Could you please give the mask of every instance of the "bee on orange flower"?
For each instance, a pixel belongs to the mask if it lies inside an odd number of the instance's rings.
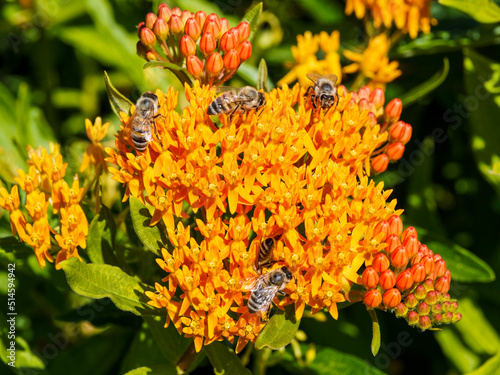
[[[309,86],[306,92],[306,95],[310,95],[312,105],[316,110],[319,106],[323,109],[327,109],[327,111],[335,104],[336,108],[339,98],[335,84],[339,78],[334,74],[329,74],[324,76],[314,73],[310,73],[306,75],[314,84],[313,86]]]
[[[265,102],[265,95],[254,88],[249,86],[242,87],[244,88],[221,87],[217,87],[216,90],[224,93],[212,101],[208,107],[207,112],[210,115],[229,114],[229,118],[230,122],[235,113],[238,112],[242,114],[255,109],[256,111],[264,106]]]
[[[153,128],[158,139],[158,135],[154,118],[159,115],[157,113],[160,107],[158,103],[158,98],[156,94],[150,91],[146,91],[137,101],[135,110],[132,116],[126,126],[125,131],[131,134],[132,141],[134,146],[137,151],[144,152],[152,138],[152,128]]]
[[[258,255],[254,264],[253,263],[253,268],[256,273],[261,274],[263,269],[269,267],[274,263],[273,256],[273,252],[276,246],[277,242],[281,236],[280,235],[273,238],[269,237],[264,239],[259,246]]]

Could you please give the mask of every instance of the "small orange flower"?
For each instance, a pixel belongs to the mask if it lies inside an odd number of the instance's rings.
[[[110,124],[109,121],[103,124],[101,117],[97,117],[93,125],[89,119],[85,120],[86,131],[88,137],[91,142],[87,147],[86,151],[83,157],[82,163],[80,168],[80,172],[85,171],[90,164],[94,165],[95,167],[102,166],[106,172],[107,168],[104,158],[105,156],[103,147],[101,143],[102,139],[105,137]]]

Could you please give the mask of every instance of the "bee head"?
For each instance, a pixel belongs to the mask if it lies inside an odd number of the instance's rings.
[[[265,95],[263,93],[259,92],[258,93],[258,107],[262,107],[265,103]]]
[[[281,269],[283,273],[286,277],[286,278],[290,280],[294,277],[293,276],[289,268],[285,266],[281,268]]]

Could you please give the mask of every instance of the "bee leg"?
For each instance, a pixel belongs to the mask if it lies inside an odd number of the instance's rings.
[[[279,291],[277,293],[281,294],[281,295],[285,296],[288,294],[283,291]]]
[[[230,113],[229,118],[229,122],[231,122],[233,117],[235,113],[239,108],[239,106],[236,106],[234,110]]]
[[[337,106],[339,101],[339,97],[337,91],[335,94],[336,99],[335,104],[335,108],[334,108],[335,110]]]
[[[316,99],[316,95],[314,93],[310,94],[311,103],[312,104],[314,109],[316,110],[317,108]],[[313,87],[311,86],[309,86],[306,92],[306,96],[309,95],[309,93],[311,90],[314,91]]]

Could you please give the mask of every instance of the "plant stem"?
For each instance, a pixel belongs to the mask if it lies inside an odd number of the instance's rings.
[[[183,374],[187,372],[194,361],[197,358],[198,354],[195,349],[194,342],[193,340],[182,356],[178,361],[176,365],[177,365],[178,374]]]

